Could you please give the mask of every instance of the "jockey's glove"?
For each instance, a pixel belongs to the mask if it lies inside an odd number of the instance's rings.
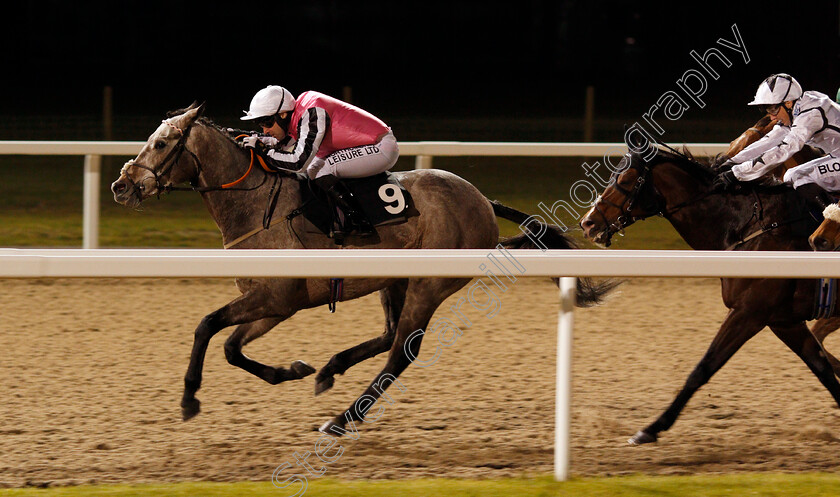
[[[722,192],[733,191],[739,185],[739,181],[730,169],[719,174],[713,181],[711,191],[716,192]]]
[[[264,156],[267,152],[269,148],[257,135],[252,135],[243,138],[241,142],[243,147],[248,148],[254,149],[257,153]]]

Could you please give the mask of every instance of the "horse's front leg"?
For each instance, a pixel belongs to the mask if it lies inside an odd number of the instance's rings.
[[[446,298],[467,284],[471,279],[416,279],[409,281],[404,307],[399,320],[386,365],[358,399],[341,414],[328,421],[318,429],[324,434],[341,436],[348,432],[346,424],[350,423],[350,431],[355,431],[355,421],[374,422],[381,414],[385,407],[380,407],[375,416],[368,416],[368,412],[383,395],[390,404],[395,401],[384,392],[391,384],[396,384],[399,389],[405,391],[405,386],[396,378],[418,357],[423,334],[417,334],[416,330],[426,330],[435,311]]]
[[[671,427],[693,394],[709,381],[714,374],[751,338],[757,334],[766,324],[761,316],[765,313],[737,308],[730,311],[703,357],[689,376],[681,390],[666,411],[654,422],[643,430],[638,432],[627,441],[632,445],[638,445],[657,441],[659,432],[667,430]]]
[[[314,368],[305,362],[300,360],[293,361],[289,368],[268,366],[251,359],[242,352],[244,345],[263,335],[290,316],[267,318],[254,322],[239,325],[226,341],[224,347],[226,359],[232,365],[239,367],[273,385],[286,381],[301,379],[315,372]]]
[[[185,386],[181,402],[182,418],[186,421],[197,415],[200,411],[200,402],[195,396],[201,385],[204,360],[210,339],[223,328],[239,323],[256,321],[266,316],[265,295],[254,292],[249,292],[204,317],[196,329],[188,368],[185,377]]]

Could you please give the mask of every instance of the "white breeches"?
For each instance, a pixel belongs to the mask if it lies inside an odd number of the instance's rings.
[[[332,175],[338,178],[362,178],[385,172],[394,166],[399,156],[399,148],[393,133],[389,132],[374,144],[338,150],[322,158],[317,157],[311,161],[307,168],[307,174],[312,179],[328,175]]]
[[[805,163],[788,170],[784,176],[784,181],[791,184],[795,188],[808,183],[816,183],[828,192],[840,192],[840,159],[830,154]]]

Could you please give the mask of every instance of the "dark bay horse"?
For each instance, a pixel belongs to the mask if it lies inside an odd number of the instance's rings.
[[[203,106],[192,106],[167,119],[154,131],[136,158],[126,163],[111,189],[117,202],[131,207],[187,181],[200,193],[209,212],[220,229],[225,245],[235,244],[235,248],[338,249],[325,235],[305,233],[302,216],[287,219],[287,215],[301,205],[301,188],[307,186],[303,175],[295,171],[270,172],[253,164],[253,158],[224,131],[202,116]],[[573,248],[572,242],[557,226],[527,224],[528,233],[500,240],[496,215],[523,224],[528,215],[487,199],[473,185],[453,174],[438,170],[417,170],[395,174],[412,197],[419,215],[408,218],[407,222],[378,228],[378,237],[361,239],[348,238],[344,248],[353,248],[364,242],[368,248],[484,248],[491,250],[499,244],[506,248],[535,248],[533,237],[553,248]],[[303,361],[294,361],[289,368],[265,366],[242,354],[242,346],[264,334],[300,310],[330,303],[330,282],[328,278],[243,278],[235,280],[242,295],[204,318],[196,329],[181,405],[184,420],[199,414],[200,404],[195,395],[201,384],[203,363],[210,338],[226,327],[238,325],[223,346],[227,361],[272,384],[304,378],[316,371]],[[383,352],[390,351],[385,367],[355,403],[320,429],[340,435],[346,422],[362,420],[373,404],[410,363],[408,352],[417,358],[422,335],[405,343],[413,331],[426,328],[436,309],[445,299],[469,283],[471,278],[357,278],[344,281],[342,300],[352,300],[379,290],[385,314],[384,334],[333,356],[316,376],[316,395],[332,387],[335,374],[343,374],[349,367]],[[578,305],[584,306],[596,303],[615,285],[610,282],[593,283],[587,280],[578,285]],[[265,216],[282,221],[262,227]]]
[[[665,216],[691,248],[701,250],[808,250],[807,236],[815,222],[796,207],[799,202],[794,191],[786,186],[766,187],[746,185],[737,193],[715,193],[710,189],[716,171],[691,159],[660,150],[648,163],[635,154],[628,154],[623,160],[624,169],[605,190],[580,223],[586,237],[598,243],[608,245],[612,235],[639,220],[655,215]],[[825,352],[805,324],[813,310],[816,288],[815,280],[763,278],[759,279],[721,278],[722,296],[725,304],[730,310],[708,349],[672,403],[660,417],[629,440],[632,445],[655,442],[661,432],[670,428],[690,398],[751,338],[766,326],[786,345],[803,360],[840,406],[840,386]]]

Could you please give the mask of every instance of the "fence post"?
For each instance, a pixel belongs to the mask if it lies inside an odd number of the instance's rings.
[[[99,247],[99,191],[102,159],[101,155],[85,155],[84,166],[83,214],[83,249],[94,249]]]
[[[432,167],[433,156],[427,155],[417,155],[415,161],[415,169],[431,169]]]
[[[568,477],[569,457],[570,419],[572,342],[573,334],[573,315],[576,298],[577,281],[575,277],[561,277],[560,282],[560,312],[558,320],[558,332],[556,366],[555,430],[554,463],[554,476],[556,481],[565,481]]]

